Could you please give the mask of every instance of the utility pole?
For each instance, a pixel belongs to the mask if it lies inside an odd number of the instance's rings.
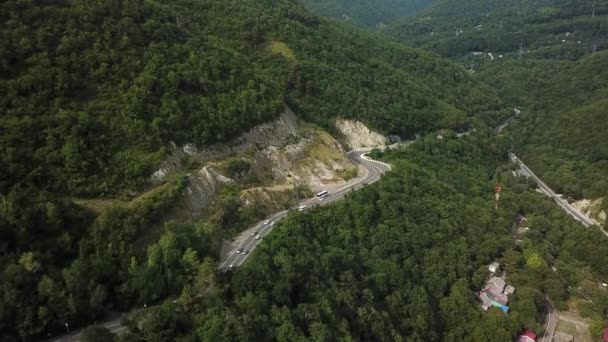
[[[596,17],[595,16],[595,8],[596,0],[593,0],[592,11],[592,18]]]
[[[592,49],[592,55],[594,55],[597,51],[597,42],[595,42]]]
[[[522,58],[523,53],[524,55],[523,44],[523,43],[520,43],[519,53],[519,57],[518,57],[520,61]]]
[[[502,190],[502,186],[501,186],[497,184],[495,188],[495,198],[496,200],[495,205],[495,209],[498,209],[500,202],[500,194]]]

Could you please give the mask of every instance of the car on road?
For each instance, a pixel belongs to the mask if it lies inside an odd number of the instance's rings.
[[[238,254],[240,254],[245,250],[243,248],[240,248],[236,250],[237,255]]]
[[[267,225],[271,224],[271,221],[270,220],[266,220],[265,219],[264,224]]]
[[[249,253],[249,251],[245,249],[242,251],[243,256],[244,255],[245,255]]]
[[[251,234],[251,236],[254,236],[258,234],[258,231],[253,231]]]
[[[275,222],[271,222],[270,225],[272,227],[276,226],[275,225]]]
[[[228,270],[233,270],[234,269],[234,265],[232,263],[228,268]]]
[[[297,209],[301,212],[303,212],[307,210],[307,207],[304,205],[301,206]]]
[[[258,234],[259,235],[256,235],[255,239],[258,240],[262,239],[260,238],[262,237]]]

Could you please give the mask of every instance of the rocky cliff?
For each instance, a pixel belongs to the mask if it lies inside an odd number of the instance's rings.
[[[218,191],[226,184],[233,183],[242,189],[241,204],[246,207],[259,204],[276,208],[284,205],[294,187],[304,187],[312,191],[337,187],[357,173],[357,169],[348,158],[342,145],[326,132],[315,126],[308,124],[300,124],[292,111],[288,109],[275,121],[257,126],[247,133],[228,143],[201,147],[196,147],[190,144],[179,147],[173,144],[170,155],[159,170],[154,173],[151,179],[154,182],[162,182],[168,175],[184,166],[184,160],[205,166],[189,174],[189,184],[184,193],[185,209],[191,214],[195,216],[213,203]],[[247,166],[245,174],[232,177],[228,164],[238,162]],[[267,198],[271,203],[258,203]],[[255,179],[253,188],[248,180]]]
[[[351,149],[355,149],[371,147],[379,147],[400,142],[400,138],[396,136],[385,136],[377,132],[371,130],[361,122],[354,120],[337,119],[336,122],[336,127],[341,134],[341,138],[346,145]]]

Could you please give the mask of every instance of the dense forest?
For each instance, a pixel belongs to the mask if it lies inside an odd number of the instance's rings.
[[[0,88],[3,94],[0,104],[4,114],[0,120],[3,168],[0,172],[0,191],[6,193],[15,186],[30,185],[49,191],[90,196],[124,193],[142,184],[159,163],[169,142],[207,144],[231,138],[256,124],[276,117],[287,101],[303,117],[328,128],[336,116],[357,118],[384,132],[406,136],[442,127],[456,128],[465,126],[467,117],[496,109],[499,101],[489,88],[475,82],[459,68],[428,53],[379,40],[367,34],[318,19],[293,1],[100,1],[92,2],[74,0],[67,2],[6,1],[0,6],[3,38],[0,44]]]
[[[544,1],[440,1],[421,13],[414,19],[406,18],[383,31],[395,39],[434,51],[458,61],[473,73],[474,77],[492,86],[509,106],[520,108],[525,112],[510,132],[513,146],[538,174],[554,188],[572,199],[604,197],[607,193],[608,156],[604,137],[608,134],[605,117],[607,92],[606,75],[608,56],[604,50],[608,47],[608,3],[601,1],[548,0]]]
[[[595,333],[599,333],[607,307],[606,292],[598,290],[597,281],[608,276],[607,259],[608,241],[597,229],[586,229],[567,217],[523,179],[513,177],[502,146],[485,130],[464,139],[425,137],[407,149],[376,153],[374,157],[393,163],[394,169],[382,181],[351,194],[344,201],[303,214],[291,214],[264,242],[244,266],[233,272],[217,274],[211,259],[203,260],[175,303],[171,301],[134,312],[125,321],[130,330],[117,340],[123,341],[152,340],[156,339],[185,341],[256,340],[298,341],[311,340],[397,340],[510,341],[525,328],[543,332],[539,324],[545,307],[545,294],[561,309],[570,295],[580,295],[593,300],[583,310],[596,320]],[[508,274],[507,281],[517,287],[508,315],[495,308],[484,314],[476,297],[487,275],[487,263],[499,259]],[[524,236],[516,237],[516,218],[525,214],[532,229]],[[500,206],[496,210],[493,193],[496,182],[505,185]]]
[[[575,198],[607,195],[606,112],[607,104],[606,3],[598,0],[592,19],[591,0],[502,1],[438,1],[414,18],[406,18],[382,32],[433,52],[408,47],[332,19],[320,18],[293,0],[74,0],[62,1],[4,0],[0,6],[0,193],[0,341],[33,340],[63,333],[67,322],[75,329],[103,319],[109,311],[130,312],[124,320],[128,332],[117,338],[97,326],[82,331],[83,340],[157,341],[232,340],[393,340],[510,341],[525,328],[539,332],[547,295],[560,308],[573,295],[587,300],[581,310],[594,321],[592,331],[598,335],[608,311],[608,295],[596,285],[608,279],[608,241],[597,229],[584,229],[536,192],[527,180],[513,177],[505,152],[512,147],[555,188]],[[168,220],[188,182],[180,173],[151,188],[148,179],[167,155],[169,143],[204,145],[231,140],[255,125],[277,118],[288,105],[300,118],[333,132],[337,117],[356,119],[383,133],[418,139],[410,148],[372,153],[395,167],[382,181],[349,194],[344,201],[306,213],[293,213],[270,234],[241,269],[219,274],[216,264],[223,240],[262,216],[240,212],[234,204],[239,192],[229,187],[217,197],[219,214],[196,223]],[[508,316],[495,308],[484,314],[475,295],[487,275],[487,263],[500,259],[516,289]],[[398,9],[416,11],[431,1],[380,1],[371,7],[352,6],[352,19],[370,27]],[[478,60],[473,76],[457,63],[470,63],[470,52],[505,52],[504,60]],[[498,139],[490,128],[511,114],[506,106],[524,109],[522,116]],[[525,215],[532,230],[516,237],[516,219]],[[496,209],[492,190],[498,182],[504,186],[501,204]],[[82,203],[107,199],[111,205],[96,211]],[[452,132],[476,131],[459,139]],[[515,56],[523,44],[526,50],[521,59]],[[525,27],[525,36],[514,28]]]
[[[608,184],[605,179],[608,174],[608,145],[605,138],[608,133],[608,124],[606,120],[608,92],[608,53],[601,52],[580,61],[565,61],[561,62],[538,60],[506,61],[497,63],[486,68],[478,76],[493,84],[507,102],[526,110],[524,114],[513,123],[511,140],[515,149],[521,152],[521,157],[550,184],[558,191],[575,199],[605,197],[608,193]]]
[[[303,0],[302,3],[308,8],[320,15],[348,21],[371,30],[381,28],[394,19],[400,17],[413,15],[431,4],[434,0],[378,0],[374,1],[358,0]]]
[[[193,259],[217,256],[225,227],[221,224],[173,222],[164,228],[165,214],[173,209],[187,181],[175,176],[153,190],[146,182],[164,158],[168,143],[204,145],[231,139],[255,125],[276,118],[287,104],[302,118],[331,130],[336,117],[356,118],[378,130],[406,138],[441,128],[466,129],[472,120],[495,121],[506,114],[494,90],[473,79],[459,67],[431,53],[402,46],[332,21],[317,18],[294,1],[193,1],[189,0],[155,1],[55,1],[11,0],[0,3],[0,93],[0,164],[0,269],[0,328],[3,340],[27,339],[63,330],[66,321],[76,327],[100,318],[106,312],[154,302],[180,291],[191,275]],[[97,213],[77,202],[111,198],[110,207]],[[227,198],[225,216],[235,225],[246,226]]]

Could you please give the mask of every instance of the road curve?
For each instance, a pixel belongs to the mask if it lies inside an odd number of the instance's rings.
[[[309,207],[316,205],[326,205],[340,199],[346,195],[349,191],[358,189],[366,185],[378,181],[385,172],[391,169],[389,165],[381,162],[376,161],[366,156],[368,152],[364,151],[352,151],[346,154],[356,164],[361,165],[368,170],[368,175],[355,183],[350,183],[327,196],[324,200],[321,201],[315,198],[304,200],[298,205],[305,205]],[[236,267],[240,265],[246,260],[250,253],[246,255],[238,254],[233,249],[230,253],[228,258],[220,261],[220,269],[227,267],[232,264]],[[126,330],[126,327],[121,325],[121,318],[115,318],[98,324],[99,325],[107,328],[114,333],[120,334]],[[45,342],[76,342],[80,341],[80,331],[75,331],[70,334],[46,339]],[[255,248],[263,239],[257,240],[251,235],[240,248],[244,248],[252,252]],[[257,230],[262,237],[270,233],[273,227],[260,222],[256,224]],[[268,217],[267,219],[273,222],[277,222],[287,216],[288,210],[283,210]]]
[[[548,297],[545,297],[546,317],[545,321],[546,323],[545,331],[542,338],[538,342],[549,342],[553,341],[553,337],[557,323],[558,314]]]
[[[368,172],[367,176],[355,183],[348,184],[337,190],[329,194],[325,199],[321,200],[314,198],[307,199],[299,203],[298,206],[303,205],[310,207],[318,205],[325,205],[337,201],[346,195],[349,191],[358,189],[367,184],[373,183],[379,180],[383,174],[391,169],[390,165],[373,160],[367,156],[367,152],[361,151],[351,151],[346,155],[355,163],[361,165],[366,168]],[[270,233],[274,227],[271,225],[265,225],[263,221],[267,220],[276,223],[287,216],[289,212],[287,209],[273,214],[256,224],[255,229],[262,239],[256,240],[254,235],[249,236],[240,246],[230,251],[227,258],[220,260],[218,268],[221,270],[227,270],[230,265],[237,267],[243,264],[247,259],[251,253],[263,239],[266,235]],[[235,252],[239,247],[248,250],[249,254],[239,254]]]

